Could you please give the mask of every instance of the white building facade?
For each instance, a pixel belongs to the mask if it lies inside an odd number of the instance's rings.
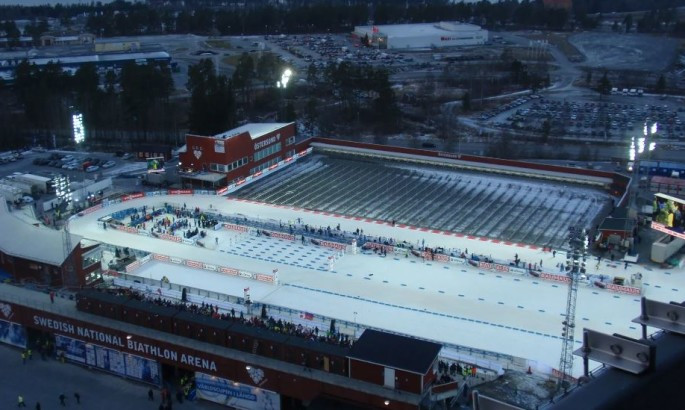
[[[440,22],[436,23],[365,26],[356,26],[354,34],[360,38],[368,37],[372,45],[381,49],[402,49],[433,48],[484,45],[488,40],[488,31],[476,25],[456,22]]]

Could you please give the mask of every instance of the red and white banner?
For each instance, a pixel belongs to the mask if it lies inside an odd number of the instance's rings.
[[[614,292],[635,295],[640,295],[641,293],[641,289],[633,287],[619,285],[613,284],[607,284],[606,288]]]
[[[168,262],[170,261],[170,257],[166,255],[158,254],[153,254],[153,258],[156,260],[164,262]]]
[[[249,227],[234,224],[224,223],[223,225],[224,229],[231,230],[239,232],[247,232],[249,231]]]
[[[159,238],[170,241],[175,242],[181,242],[182,240],[182,238],[178,236],[166,234],[161,234],[160,233]]]
[[[132,227],[128,227],[123,225],[117,225],[117,229],[120,230],[130,233],[136,234],[138,233],[138,229]]]
[[[343,251],[347,249],[348,245],[346,244],[335,242],[320,240],[322,241],[318,241],[320,246],[321,246]]]
[[[240,272],[236,269],[225,267],[219,267],[219,272],[227,274],[234,276],[237,276],[239,273]]]
[[[487,262],[479,261],[478,266],[479,268],[491,270],[505,273],[509,273],[509,266],[492,263]]]
[[[293,235],[279,232],[271,231],[265,231],[269,234],[268,235],[274,238],[282,239],[287,240],[293,241],[297,238]]]
[[[200,262],[189,260],[185,260],[185,265],[189,267],[198,268],[202,269],[203,268],[203,264]]]
[[[182,190],[177,189],[175,190],[168,190],[167,193],[169,195],[192,195],[193,193],[193,191],[188,189]]]
[[[540,278],[545,280],[556,281],[556,282],[569,283],[571,279],[567,276],[550,274],[548,273],[540,273]]]
[[[140,198],[144,197],[144,193],[137,193],[133,194],[127,195],[121,198],[121,200],[122,202]]]
[[[430,252],[423,252],[422,257],[427,260],[432,260],[442,262],[449,262],[451,258],[447,255],[443,254],[434,254],[436,253],[431,254]]]
[[[274,277],[269,275],[261,274],[257,274],[255,278],[259,281],[265,282],[272,283],[274,282]]]

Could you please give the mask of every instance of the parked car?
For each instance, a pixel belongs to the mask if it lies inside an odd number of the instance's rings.
[[[86,172],[94,172],[98,170],[99,168],[99,166],[95,165],[91,165],[86,168]]]
[[[23,196],[22,199],[23,202],[27,204],[29,203],[33,203],[34,201],[33,197],[29,196]]]
[[[116,164],[116,162],[111,160],[106,162],[102,165],[102,168],[110,168],[115,166]]]
[[[127,160],[133,157],[134,156],[130,153],[125,153],[122,157],[122,159]]]

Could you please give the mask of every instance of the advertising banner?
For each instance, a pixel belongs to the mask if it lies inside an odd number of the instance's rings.
[[[55,350],[58,355],[63,354],[66,359],[82,364],[86,364],[86,344],[85,342],[60,335],[55,335]]]
[[[619,293],[624,293],[634,295],[640,295],[642,291],[638,288],[632,287],[613,284],[607,284],[606,287],[609,290]]]
[[[336,242],[321,240],[318,242],[320,246],[344,251],[347,250],[348,245],[346,244]]]
[[[138,356],[129,354],[125,354],[125,365],[127,377],[133,378],[144,382],[159,385],[161,381],[160,378],[159,366],[157,362]]]
[[[566,276],[552,274],[544,273],[540,273],[540,278],[543,279],[547,280],[560,282],[565,283],[569,283],[570,281],[570,277]]]
[[[58,355],[63,353],[65,358],[78,363],[98,368],[102,370],[155,385],[160,385],[161,381],[159,364],[155,361],[135,355],[124,353],[97,345],[68,337],[60,335],[55,335],[55,348]]]
[[[280,396],[276,393],[271,391],[234,382],[230,380],[212,376],[199,372],[195,372],[195,379],[197,386],[197,393],[200,398],[224,405],[239,409],[252,410],[280,410]]]
[[[27,343],[27,337],[25,328],[19,324],[3,320],[0,320],[0,342],[12,345],[18,347],[25,348]]]

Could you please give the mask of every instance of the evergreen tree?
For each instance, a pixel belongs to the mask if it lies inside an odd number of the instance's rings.
[[[608,78],[606,71],[601,78],[598,84],[598,92],[603,95],[607,95],[610,94],[612,86],[611,82]]]
[[[658,93],[662,93],[665,91],[666,87],[666,83],[665,78],[663,74],[661,74],[657,82],[655,87],[655,91]]]
[[[465,113],[471,110],[471,97],[469,92],[468,91],[463,94],[462,99],[462,109]]]

